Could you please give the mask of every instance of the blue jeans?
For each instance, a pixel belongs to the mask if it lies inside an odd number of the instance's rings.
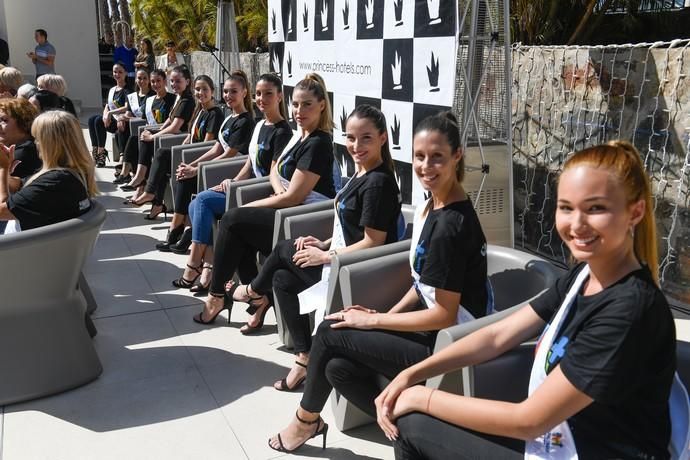
[[[225,211],[226,201],[226,193],[207,190],[198,194],[194,200],[189,204],[189,216],[192,223],[192,242],[199,244],[212,245],[212,228],[213,222],[221,217]]]

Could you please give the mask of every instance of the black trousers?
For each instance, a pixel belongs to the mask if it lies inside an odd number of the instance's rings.
[[[221,294],[225,293],[225,284],[238,271],[240,279],[243,283],[248,283],[256,277],[257,273],[255,259],[257,251],[267,256],[270,254],[273,239],[274,221],[276,210],[271,208],[242,207],[232,209],[224,214],[218,226],[218,233],[214,249],[214,266],[210,288],[210,293]]]
[[[127,139],[124,145],[123,154],[123,161],[133,166],[139,164],[139,141],[137,135],[130,135]]]
[[[192,195],[197,192],[197,177],[186,179],[176,181],[175,195],[175,206],[174,213],[184,215],[189,215],[189,206],[192,200]]]
[[[260,294],[269,294],[272,288],[279,303],[283,317],[294,343],[294,349],[295,353],[309,352],[311,345],[311,331],[309,314],[301,315],[298,294],[317,283],[321,278],[322,266],[299,268],[293,261],[293,257],[296,251],[294,240],[283,240],[278,243],[264,263],[258,275],[251,283],[253,290]]]
[[[137,140],[138,156],[137,163],[146,166],[150,171],[154,154],[154,141],[149,142]]]
[[[114,133],[117,131],[117,124],[111,117],[111,121],[107,129],[105,126],[102,119],[102,115],[93,115],[88,120],[88,128],[92,147],[105,147],[107,132]]]
[[[159,148],[155,153],[151,167],[149,172],[149,176],[146,187],[146,193],[152,193],[156,196],[153,201],[154,204],[159,204],[163,202],[163,198],[165,193],[165,189],[167,180],[170,176],[171,170],[172,156],[170,148]]]
[[[125,130],[121,132],[119,130],[115,133],[114,137],[114,141],[117,145],[120,152],[124,155],[124,150],[130,136],[129,122],[127,121],[125,124]]]
[[[461,428],[427,415],[418,413],[410,413],[398,419],[397,424],[400,434],[394,445],[396,460],[436,460],[457,459],[518,460],[524,458],[524,441],[511,438],[490,435]]]
[[[321,412],[333,387],[349,401],[368,414],[375,416],[374,400],[382,389],[383,382],[381,376],[390,380],[403,370],[427,358],[433,351],[437,332],[404,332],[377,330],[335,329],[330,327],[335,321],[324,321],[319,327],[312,344],[306,382],[301,407],[310,412]]]

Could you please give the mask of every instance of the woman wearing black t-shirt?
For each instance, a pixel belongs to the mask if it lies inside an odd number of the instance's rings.
[[[256,276],[256,265],[251,262],[257,251],[265,255],[270,254],[273,236],[275,209],[284,208],[333,198],[335,194],[333,175],[333,150],[331,137],[328,133],[332,130],[330,103],[324,82],[318,74],[308,74],[294,89],[292,107],[294,117],[301,130],[301,135],[293,137],[280,156],[270,174],[274,195],[231,210],[224,214],[218,228],[218,234],[214,248],[214,266],[209,294],[203,311],[194,316],[194,321],[204,324],[212,323],[221,311],[232,306],[232,300],[225,292],[225,285],[239,267],[240,280],[248,282]]]
[[[213,222],[220,218],[225,211],[226,201],[225,193],[230,183],[252,177],[263,177],[268,175],[278,156],[293,136],[291,128],[285,120],[286,116],[282,95],[282,82],[275,74],[265,74],[259,77],[255,92],[257,106],[264,116],[263,120],[248,133],[244,129],[250,122],[237,123],[242,115],[248,115],[244,120],[250,119],[249,112],[245,111],[228,124],[233,128],[221,128],[221,138],[227,145],[226,150],[247,154],[247,162],[234,178],[226,179],[219,185],[199,193],[189,206],[189,213],[192,226],[190,253],[185,270],[180,278],[172,282],[175,287],[188,288],[193,292],[204,292],[208,290],[213,262],[212,229]],[[230,86],[227,82],[224,88],[226,102],[233,107],[240,99],[243,107],[252,100],[247,101],[242,93],[237,93],[238,87],[234,81]],[[170,249],[177,252],[174,244]],[[200,282],[195,285],[197,278]]]
[[[31,126],[38,113],[36,108],[26,100],[21,98],[5,98],[0,100],[0,143],[9,146],[14,146],[14,163],[10,171],[11,180],[10,191],[16,191],[20,185],[20,179],[24,179],[36,173],[42,166],[34,141],[31,135]]]
[[[43,166],[37,173],[27,179],[23,187],[15,193],[11,193],[8,186],[9,170],[13,162],[14,146],[0,145],[0,221],[17,220],[22,230],[27,230],[64,221],[87,212],[90,207],[90,198],[98,193],[94,177],[94,165],[84,142],[79,121],[72,115],[63,111],[49,111],[40,115],[33,121],[32,134],[38,144]]]
[[[93,158],[99,168],[105,166],[107,157],[107,151],[105,150],[106,132],[115,133],[117,130],[117,123],[116,116],[122,114],[126,111],[127,96],[130,92],[126,80],[127,73],[122,63],[119,62],[113,65],[112,74],[116,84],[109,91],[106,104],[101,115],[95,115],[89,118],[88,123]]]
[[[566,458],[600,459],[607,458],[668,459],[671,422],[669,411],[671,386],[683,385],[675,380],[675,328],[668,304],[658,286],[658,267],[652,195],[639,152],[628,142],[616,141],[577,152],[566,161],[558,183],[556,229],[578,264],[556,282],[551,289],[519,311],[460,340],[426,360],[400,373],[377,399],[378,422],[389,438],[396,439],[396,459],[439,459],[464,457],[463,453],[480,452],[486,458],[527,458],[533,459]],[[529,397],[520,403],[480,400],[439,391],[413,384],[460,367],[485,362],[540,334],[529,384]],[[674,408],[688,415],[687,395]],[[673,446],[687,452],[688,446]],[[679,432],[687,433],[687,425]]]
[[[198,166],[200,162],[224,159],[233,157],[239,153],[246,154],[254,125],[253,108],[248,81],[245,72],[238,70],[232,73],[224,83],[223,88],[223,97],[227,107],[231,113],[220,124],[217,140],[212,147],[198,158],[188,164],[180,163],[176,171],[176,178],[178,185],[176,192],[175,201],[177,208],[175,213],[187,215],[192,196],[197,190],[197,178]],[[156,245],[159,250],[185,254],[192,241],[192,230],[189,226],[184,231],[184,225],[172,227],[166,242]]]
[[[127,95],[127,109],[125,113],[118,118],[117,125],[118,130],[115,136],[115,141],[119,144],[120,151],[124,151],[127,143],[131,135],[129,125],[130,119],[145,117],[144,111],[146,104],[146,99],[156,94],[151,87],[149,74],[144,70],[137,70],[135,79],[136,85],[136,91]],[[119,185],[130,181],[131,163],[127,162],[123,158],[121,163],[116,166],[116,179],[112,182]]]
[[[398,241],[397,225],[400,214],[400,194],[394,174],[394,165],[388,148],[387,127],[384,115],[373,106],[363,105],[356,108],[348,118],[346,125],[346,146],[357,167],[357,173],[336,196],[335,204],[336,218],[332,237],[325,242],[309,236],[279,242],[264,263],[257,277],[249,284],[238,287],[234,300],[249,301],[259,310],[260,324],[254,327],[247,325],[240,331],[245,334],[256,331],[261,325],[269,304],[268,293],[273,289],[279,301],[282,314],[294,343],[295,365],[287,377],[275,383],[274,388],[283,391],[293,391],[304,381],[311,344],[311,327],[308,313],[323,306],[323,293],[327,287],[329,270],[323,270],[325,264],[329,264],[332,256]]]
[[[432,194],[429,201],[417,209],[410,258],[413,284],[407,294],[385,314],[360,306],[353,306],[331,315],[318,327],[310,353],[304,393],[295,417],[283,431],[269,440],[269,447],[281,451],[293,451],[315,436],[323,435],[324,445],[328,427],[319,416],[333,387],[366,413],[375,413],[373,401],[379,391],[377,374],[391,378],[410,365],[423,360],[431,354],[438,330],[485,314],[487,305],[487,276],[486,243],[478,218],[461,184],[464,168],[459,131],[453,115],[441,114],[424,119],[416,128],[414,137],[413,168],[423,187]]]
[[[213,82],[206,74],[195,77],[194,84],[194,91],[198,106],[188,135],[182,144],[190,144],[216,140],[223,117],[223,111],[216,106],[213,96],[214,86]],[[156,151],[145,193],[131,203],[140,206],[148,202],[152,203],[151,211],[145,218],[152,221],[161,212],[168,212],[163,200],[168,176],[171,167],[172,153],[170,148],[161,148]],[[195,190],[195,183],[186,182],[179,185],[175,192],[175,202],[177,207],[174,211],[170,226],[169,234],[179,228],[183,229],[187,218],[187,211],[191,196]],[[168,241],[156,245],[157,249],[169,248]]]
[[[135,195],[128,202],[138,201],[144,192],[144,187],[154,155],[154,139],[169,134],[176,134],[187,131],[189,123],[194,113],[195,107],[194,97],[191,91],[191,75],[187,67],[182,65],[174,68],[170,76],[170,84],[174,93],[177,97],[173,106],[163,124],[157,130],[146,130],[141,133],[138,155],[138,164],[136,172],[130,183],[120,186],[123,191],[136,191]]]

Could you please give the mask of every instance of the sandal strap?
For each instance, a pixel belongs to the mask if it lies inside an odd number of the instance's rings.
[[[202,265],[196,266],[196,267],[189,264],[186,264],[187,268],[188,268],[199,274],[201,274],[202,269]],[[154,206],[156,206],[155,204]]]
[[[299,366],[300,366],[306,369],[308,368],[308,365],[303,363],[296,360],[295,363],[296,364]]]
[[[308,421],[303,419],[298,415],[298,411],[296,411],[295,414],[295,416],[299,422],[300,422],[307,425],[313,425],[318,423],[321,421],[321,417],[320,416],[316,418],[316,419],[312,421]]]
[[[225,296],[224,292],[223,294],[222,294],[211,292],[209,290],[209,294],[211,297],[218,298],[224,298]]]

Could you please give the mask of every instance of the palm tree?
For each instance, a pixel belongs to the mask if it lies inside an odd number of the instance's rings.
[[[109,44],[113,44],[113,38],[112,23],[109,11],[108,0],[98,0],[99,25],[99,29],[103,39]]]
[[[235,8],[237,27],[238,25],[238,37],[240,40],[240,48],[246,50],[253,50],[258,46],[267,44],[268,24],[268,5],[266,0],[234,0],[233,3]]]

